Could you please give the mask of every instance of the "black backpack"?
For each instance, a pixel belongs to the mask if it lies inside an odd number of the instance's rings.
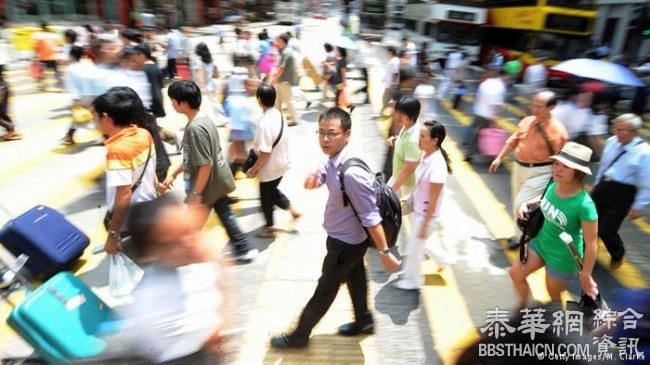
[[[350,167],[358,167],[375,176],[374,186],[376,195],[376,201],[382,221],[382,227],[383,227],[388,247],[393,247],[396,243],[402,222],[402,216],[400,200],[392,189],[386,185],[383,174],[379,173],[375,174],[366,164],[364,161],[358,158],[350,158],[344,162],[340,172],[340,179],[343,198],[344,206],[350,205],[355,215],[359,218],[357,212],[351,203],[345,189],[343,176]],[[371,246],[376,247],[369,233],[368,238]]]

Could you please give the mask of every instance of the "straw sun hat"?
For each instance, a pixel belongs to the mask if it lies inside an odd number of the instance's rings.
[[[589,167],[589,162],[592,155],[592,151],[589,147],[573,142],[567,142],[558,154],[550,157],[550,158],[558,161],[570,168],[576,170],[583,172],[588,175],[592,175],[591,169]]]

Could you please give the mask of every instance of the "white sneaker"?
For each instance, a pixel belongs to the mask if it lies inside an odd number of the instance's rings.
[[[234,258],[237,262],[242,263],[248,263],[253,261],[259,254],[259,253],[258,249],[251,249],[246,252],[246,253],[238,255],[234,255]]]
[[[419,286],[406,279],[402,279],[395,281],[392,285],[396,288],[398,289],[411,291],[412,290],[418,290]]]

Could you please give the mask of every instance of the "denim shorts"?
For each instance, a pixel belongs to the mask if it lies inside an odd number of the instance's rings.
[[[578,272],[568,273],[556,270],[549,266],[545,264],[546,273],[550,276],[557,280],[565,282],[570,282],[574,279],[578,277]],[[536,250],[531,243],[528,248],[533,251],[543,260],[542,255]]]

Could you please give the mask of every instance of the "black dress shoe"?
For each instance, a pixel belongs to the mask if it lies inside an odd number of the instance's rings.
[[[343,336],[355,336],[361,334],[374,334],[374,322],[359,323],[355,322],[351,322],[343,325],[339,327],[338,333]]]
[[[270,343],[273,348],[281,349],[298,348],[303,348],[308,345],[308,341],[300,341],[293,339],[288,335],[280,335],[272,337]]]

